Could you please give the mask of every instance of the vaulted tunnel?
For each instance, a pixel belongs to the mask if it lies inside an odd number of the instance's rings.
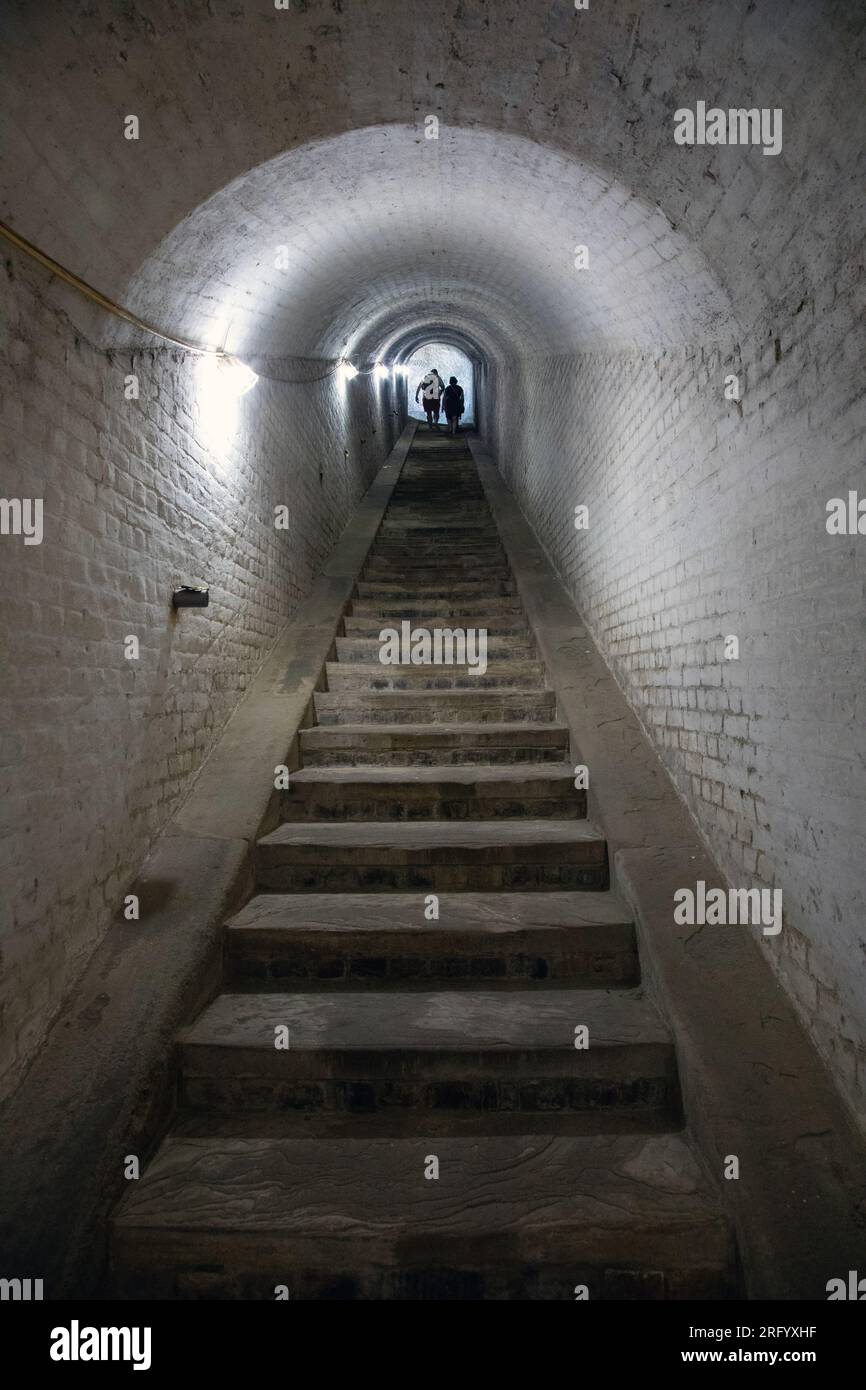
[[[7,497],[44,498],[43,544],[2,543],[6,672],[2,1077],[6,1095],[22,1095],[94,952],[109,938],[149,856],[200,778],[232,717],[354,524],[362,501],[408,425],[404,367],[425,343],[448,343],[473,365],[475,441],[509,490],[582,616],[588,632],[727,883],[783,892],[784,931],[755,937],[856,1125],[866,1124],[866,940],[863,928],[863,536],[827,534],[826,503],[862,486],[863,14],[852,4],[762,3],[595,6],[462,3],[443,7],[449,44],[427,42],[423,6],[403,0],[315,0],[293,5],[8,5],[4,51],[3,220],[61,265],[172,338],[233,355],[259,374],[255,388],[227,402],[194,353],[113,315],[8,243],[0,347]],[[674,112],[697,103],[782,111],[783,149],[676,143]],[[209,607],[194,624],[169,608],[180,585],[209,585]]]

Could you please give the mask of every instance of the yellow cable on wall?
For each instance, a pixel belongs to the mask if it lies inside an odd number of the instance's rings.
[[[0,233],[5,239],[102,308],[140,329],[188,351],[210,356],[223,357],[229,356],[223,350],[203,346],[168,333],[149,323],[96,289],[41,250],[6,224],[0,221]]]

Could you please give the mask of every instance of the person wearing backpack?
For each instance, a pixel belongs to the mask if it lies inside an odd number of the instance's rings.
[[[449,385],[445,388],[443,396],[443,405],[449,433],[455,436],[458,431],[460,418],[465,411],[464,393],[455,376],[450,376]]]
[[[439,418],[442,394],[446,389],[437,369],[433,368],[425,376],[417,387],[415,396],[416,404],[420,393],[422,397],[422,404],[427,416],[428,425],[431,430],[439,428]]]

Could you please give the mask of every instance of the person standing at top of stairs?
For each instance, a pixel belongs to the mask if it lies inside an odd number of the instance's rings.
[[[422,404],[427,416],[428,427],[439,429],[439,419],[442,396],[445,390],[445,385],[437,369],[433,368],[425,376],[416,389],[415,400],[417,404],[420,393],[422,400]]]
[[[448,426],[448,433],[455,436],[458,431],[460,419],[464,413],[465,407],[464,393],[455,376],[451,376],[443,395],[443,406]]]

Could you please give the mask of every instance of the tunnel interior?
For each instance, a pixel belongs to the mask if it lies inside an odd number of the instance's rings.
[[[510,5],[500,26],[482,0],[445,7],[456,42],[432,57],[416,35],[418,7],[399,0],[276,8],[61,4],[8,6],[2,169],[6,221],[63,266],[171,337],[232,354],[258,377],[240,396],[196,353],[106,313],[60,277],[6,246],[0,359],[9,497],[43,497],[45,545],[0,546],[8,642],[5,877],[2,1082],[8,1095],[20,1082],[153,845],[185,798],[237,706],[323,567],[408,420],[421,418],[413,391],[433,344],[466,374],[468,416],[546,552],[721,869],[734,883],[785,890],[785,932],[761,945],[858,1123],[866,1123],[866,949],[863,875],[863,539],[826,533],[826,503],[862,486],[864,113],[856,63],[865,39],[859,7],[794,0],[781,24],[772,4],[636,6]],[[784,148],[682,147],[672,137],[674,110],[701,100],[785,111]],[[181,584],[208,584],[211,604],[196,625],[177,621],[167,599]]]

